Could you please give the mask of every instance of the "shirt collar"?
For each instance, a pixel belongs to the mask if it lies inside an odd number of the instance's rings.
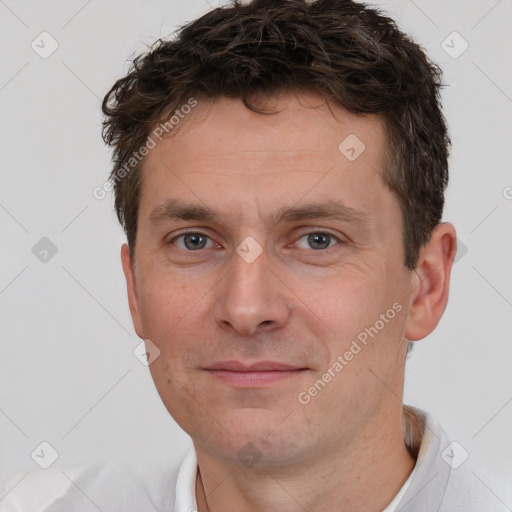
[[[186,455],[181,465],[176,482],[176,494],[174,512],[197,512],[197,504],[195,492],[196,488],[197,468],[197,457],[193,445]]]
[[[413,512],[438,510],[442,502],[448,484],[451,467],[441,459],[441,451],[449,444],[444,432],[432,417],[425,412],[412,406],[404,405],[404,439],[409,450],[416,458],[416,464],[411,474],[391,503],[386,508],[383,512]],[[197,512],[197,505],[195,493],[197,473],[197,457],[193,445],[186,455],[181,465],[176,482],[175,512]]]
[[[412,421],[416,420],[417,431],[422,440],[419,446],[418,455],[414,471],[414,475],[406,492],[400,501],[397,510],[404,512],[438,511],[441,505],[447,488],[451,473],[451,467],[442,457],[442,452],[449,444],[448,438],[440,426],[433,417],[421,410],[410,406],[404,406],[405,411],[410,413]]]

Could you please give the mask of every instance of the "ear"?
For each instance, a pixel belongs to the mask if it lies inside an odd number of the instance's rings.
[[[438,324],[445,310],[448,299],[451,269],[456,253],[456,232],[453,225],[449,223],[441,223],[434,230],[428,244],[422,249],[418,263],[412,274],[412,287],[409,312],[405,332],[405,338],[415,341],[424,338],[433,331]]]
[[[129,305],[131,315],[134,328],[138,336],[142,339],[144,339],[141,319],[139,308],[139,303],[136,282],[134,269],[134,265],[132,263],[129,249],[127,244],[123,244],[121,248],[121,259],[124,273],[126,280]]]

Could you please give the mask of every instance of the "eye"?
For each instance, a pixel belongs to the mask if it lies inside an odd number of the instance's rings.
[[[323,232],[310,232],[300,237],[296,244],[298,246],[302,248],[311,248],[315,250],[319,250],[326,249],[332,247],[331,242],[338,241],[336,242],[342,243],[340,239],[329,233]],[[301,247],[299,243],[301,239],[306,239],[306,243],[310,247],[304,247],[304,245]]]
[[[206,248],[208,248],[207,245],[209,239],[211,245],[208,247],[213,247],[214,245],[213,241],[209,237],[202,233],[198,232],[188,232],[180,235],[170,240],[169,243],[175,244],[181,249],[188,251],[194,251]],[[183,244],[175,243],[182,238]]]

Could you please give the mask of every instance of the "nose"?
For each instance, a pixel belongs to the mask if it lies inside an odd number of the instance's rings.
[[[224,329],[229,328],[234,330],[239,334],[247,336],[276,329],[285,325],[289,316],[290,293],[280,277],[277,270],[271,268],[271,263],[264,250],[254,261],[246,260],[235,251],[232,256],[231,269],[216,289],[217,296],[214,311],[215,322]]]

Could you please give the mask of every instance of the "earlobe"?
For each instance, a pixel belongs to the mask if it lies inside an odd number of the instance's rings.
[[[406,338],[414,341],[424,338],[433,331],[439,322],[445,310],[448,299],[451,269],[456,253],[456,231],[451,223],[441,223],[434,230],[428,244],[422,249],[418,263],[411,275],[411,300],[405,334]]]
[[[127,244],[123,244],[121,248],[121,258],[123,270],[126,281],[128,298],[130,311],[134,328],[138,336],[142,339],[144,339],[142,328],[142,324],[140,315],[138,295],[134,267],[132,263],[129,248]]]

